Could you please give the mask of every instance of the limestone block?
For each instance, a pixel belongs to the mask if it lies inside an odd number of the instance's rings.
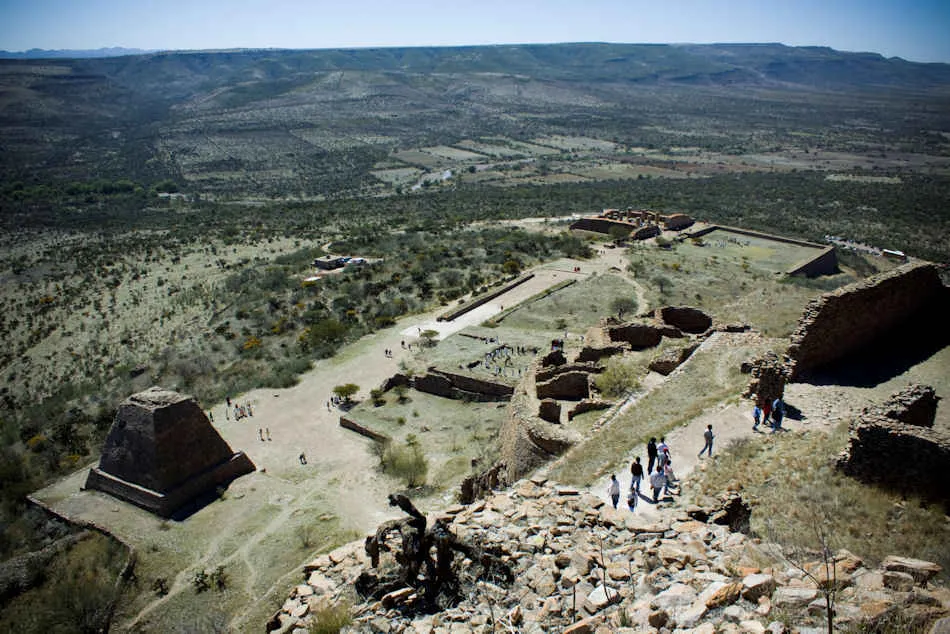
[[[743,588],[743,598],[752,601],[756,601],[761,596],[770,596],[776,587],[776,581],[772,575],[761,573],[748,575],[742,580]]]
[[[907,573],[912,576],[917,583],[925,583],[941,571],[942,567],[938,564],[922,560],[905,557],[890,555],[882,562],[881,567],[887,571],[894,571]]]

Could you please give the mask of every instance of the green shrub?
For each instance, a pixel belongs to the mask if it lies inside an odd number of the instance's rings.
[[[425,454],[414,435],[410,434],[404,443],[389,442],[384,447],[381,459],[381,465],[384,472],[405,482],[406,486],[412,488],[425,484],[429,465]]]
[[[312,621],[308,631],[312,634],[337,634],[345,627],[352,623],[351,607],[348,603],[344,602],[343,603],[325,604],[318,607],[312,612]]]
[[[639,386],[642,367],[638,364],[630,360],[626,360],[622,357],[612,357],[608,362],[605,371],[596,377],[595,382],[596,387],[606,396],[612,398],[618,398],[627,394]]]

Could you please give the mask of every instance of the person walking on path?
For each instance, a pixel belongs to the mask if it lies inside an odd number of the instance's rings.
[[[708,451],[708,456],[711,457],[712,453],[714,435],[712,430],[712,426],[710,423],[704,433],[705,444],[697,456],[702,457],[703,453]]]
[[[753,431],[757,431],[761,421],[762,411],[757,402],[753,408],[752,414],[754,423],[753,427]]]
[[[647,445],[648,461],[647,474],[652,475],[654,466],[658,456],[658,452],[655,437],[651,437]]]
[[[640,490],[640,486],[644,473],[643,467],[640,461],[640,457],[636,456],[635,460],[631,465],[631,481],[630,490],[635,491],[638,496]]]
[[[676,493],[679,494],[679,485],[672,468],[672,464],[670,460],[667,460],[663,467],[663,474],[665,478],[665,489],[664,494],[673,494],[673,488],[677,489]]]
[[[669,447],[665,441],[665,437],[661,437],[660,442],[657,446],[658,454],[658,464],[661,468],[670,457]]]
[[[766,400],[762,406],[762,410],[763,416],[762,423],[768,425],[770,420],[771,408],[771,401]]]
[[[634,511],[636,508],[639,496],[639,492],[632,488],[628,492],[627,499],[627,503],[629,511]]]
[[[660,493],[666,486],[666,479],[662,467],[658,466],[656,471],[650,476],[650,481],[653,491],[653,503],[656,504],[659,502],[659,497]]]
[[[781,396],[774,400],[772,407],[772,432],[778,431],[781,427],[782,420],[785,412],[785,406]]]
[[[611,481],[608,490],[608,494],[611,500],[614,509],[617,509],[619,501],[620,495],[620,487],[619,482],[614,474],[611,474]]]

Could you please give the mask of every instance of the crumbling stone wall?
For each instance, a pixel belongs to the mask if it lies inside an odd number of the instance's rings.
[[[862,419],[852,422],[849,429],[849,446],[839,458],[838,467],[845,473],[866,482],[884,485],[907,494],[914,494],[945,504],[950,510],[950,435],[925,427],[910,425],[882,416],[863,415]]]
[[[585,362],[574,362],[576,363],[566,364],[556,367],[547,367],[538,369],[535,375],[536,382],[544,382],[549,380],[560,374],[577,371],[577,372],[598,373],[603,372],[604,368],[595,363]]]
[[[561,406],[555,399],[545,399],[540,402],[538,416],[543,420],[553,423],[560,423],[561,411]]]
[[[790,368],[788,362],[780,358],[773,352],[769,352],[764,355],[752,361],[750,365],[751,380],[745,395],[749,397],[754,395],[757,402],[760,406],[766,402],[770,403],[776,399],[783,396],[786,383],[790,373]]]
[[[649,365],[649,369],[660,374],[667,376],[686,361],[699,346],[699,343],[694,343],[679,348],[668,350],[651,361]]]
[[[427,374],[412,379],[412,387],[417,390],[443,397],[461,400],[465,399],[473,401],[501,401],[508,400],[513,392],[513,386],[482,380],[478,378],[431,369]]]
[[[570,371],[559,374],[545,382],[539,382],[536,386],[538,399],[544,399],[580,400],[588,398],[590,394],[590,373],[583,371]]]
[[[888,399],[881,408],[883,415],[888,418],[910,425],[925,427],[933,427],[939,398],[932,387],[913,384],[905,388]]]
[[[505,465],[504,479],[509,482],[513,482],[566,451],[579,440],[578,434],[560,425],[555,425],[542,421],[535,414],[534,401],[525,391],[518,391],[509,403],[508,414],[499,433],[500,445],[500,463]]]
[[[610,340],[614,342],[621,342],[629,344],[633,350],[638,350],[654,347],[658,345],[664,335],[674,337],[683,336],[677,329],[665,326],[641,323],[629,323],[613,326],[608,326],[607,331]]]
[[[915,494],[946,504],[950,509],[950,434],[932,428],[938,399],[930,386],[911,385],[893,396],[880,406],[865,409],[849,426],[849,446],[839,457],[837,466],[845,473],[866,482],[885,485],[907,494]]]
[[[705,332],[713,325],[713,320],[704,312],[696,308],[685,306],[667,306],[658,310],[658,317],[665,323],[684,332],[694,334],[700,334]]]
[[[930,263],[913,263],[822,295],[807,306],[792,337],[788,353],[793,361],[792,378],[796,377],[844,357],[898,326],[921,311],[944,300],[947,292],[940,279],[938,268]]]

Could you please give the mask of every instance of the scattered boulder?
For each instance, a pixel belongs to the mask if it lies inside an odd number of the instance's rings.
[[[908,574],[912,577],[917,584],[925,584],[942,571],[942,567],[934,563],[912,558],[891,555],[885,558],[881,565],[885,571],[900,572]]]
[[[742,581],[743,588],[742,593],[744,599],[755,602],[762,596],[770,596],[776,587],[776,580],[772,575],[763,573],[756,573],[745,576]]]
[[[731,531],[741,533],[748,533],[750,529],[751,507],[744,501],[738,492],[729,492],[722,497],[717,508],[709,514],[708,522],[719,525],[728,526]]]
[[[369,562],[361,541],[348,545],[305,565],[309,590],[298,585],[267,627],[280,631],[305,630],[315,617],[304,607],[338,601],[350,587],[374,589],[371,599],[357,606],[349,631],[425,632],[435,634],[489,630],[491,612],[509,629],[603,634],[655,630],[713,634],[717,632],[823,632],[825,613],[821,591],[800,576],[773,564],[764,571],[739,565],[735,552],[755,547],[752,541],[721,526],[699,523],[672,509],[670,517],[654,520],[631,513],[617,513],[597,497],[535,476],[471,505],[454,507],[431,530],[426,527],[424,544],[445,539],[447,548],[459,548],[450,569],[461,585],[435,607],[426,601],[427,587],[395,580],[390,586],[381,583],[400,557],[378,548],[379,567],[367,576]],[[950,594],[931,583],[939,565],[891,556],[881,568],[871,569],[850,553],[839,551],[834,557],[835,568],[857,580],[837,594],[835,625],[840,630],[875,628],[898,610],[918,632],[947,614]],[[376,544],[385,542],[385,531],[403,528],[407,520],[398,520],[377,530]],[[414,549],[414,534],[410,525],[401,542]],[[894,580],[885,584],[856,581],[886,576]],[[389,547],[398,550],[399,539],[388,539]],[[492,561],[506,564],[495,572]]]

